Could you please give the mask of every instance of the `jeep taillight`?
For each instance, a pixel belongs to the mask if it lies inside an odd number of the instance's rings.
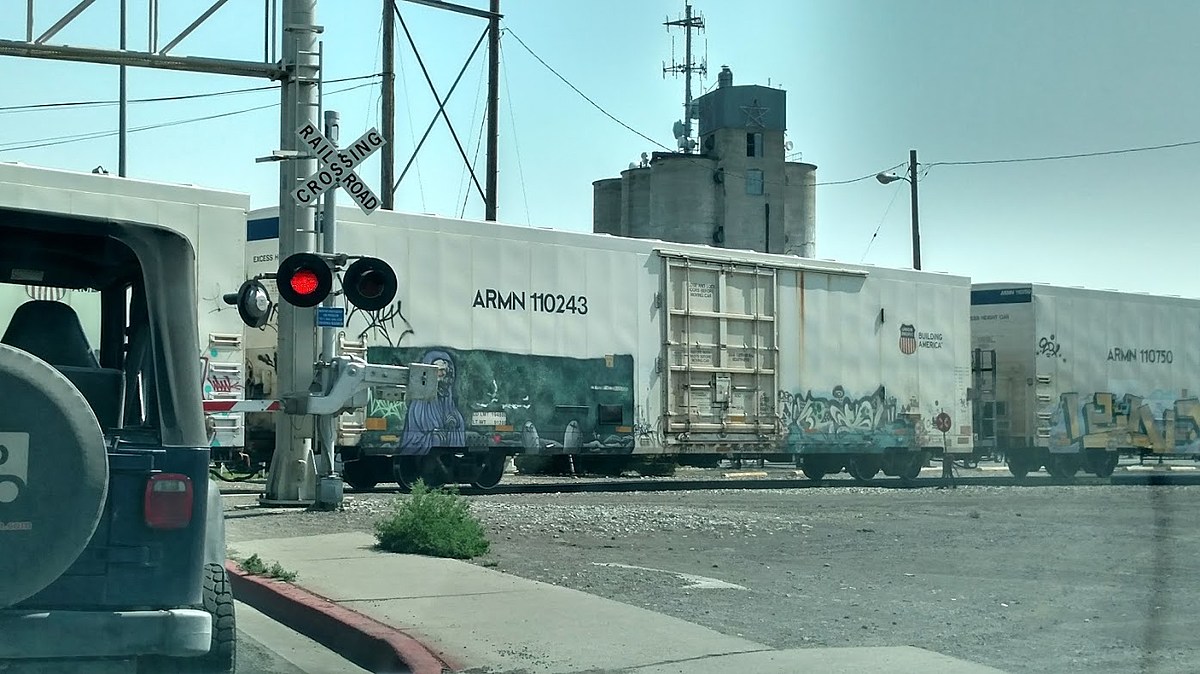
[[[187,527],[191,522],[193,505],[193,488],[191,479],[187,475],[165,473],[151,476],[146,485],[144,501],[145,522],[150,527],[156,529],[178,529]]]

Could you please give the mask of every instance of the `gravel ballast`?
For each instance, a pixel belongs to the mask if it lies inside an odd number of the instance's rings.
[[[902,491],[855,487],[833,489],[470,496],[472,510],[484,521],[493,544],[491,552],[474,562],[520,576],[569,587],[651,609],[777,647],[914,645],[1015,672],[1192,672],[1200,652],[1193,639],[1199,613],[1200,537],[1190,515],[1200,506],[1200,487],[969,487]],[[394,495],[348,495],[345,510],[337,513],[270,512],[252,507],[253,497],[226,496],[230,541],[364,530],[387,511]]]

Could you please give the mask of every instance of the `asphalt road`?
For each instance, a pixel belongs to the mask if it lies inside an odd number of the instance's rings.
[[[235,609],[238,623],[238,674],[357,674],[366,672],[324,647],[272,620],[244,603],[238,602]]]

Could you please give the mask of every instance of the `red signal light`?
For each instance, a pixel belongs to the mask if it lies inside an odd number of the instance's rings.
[[[319,256],[311,253],[298,253],[288,257],[280,264],[276,279],[280,295],[289,304],[299,307],[314,307],[324,301],[333,289],[333,273],[326,261]]]
[[[297,294],[307,296],[312,294],[317,291],[319,284],[319,280],[316,273],[308,269],[303,269],[298,271],[291,277],[290,282],[291,289]]]

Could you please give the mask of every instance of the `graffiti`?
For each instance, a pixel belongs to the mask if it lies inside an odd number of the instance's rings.
[[[630,453],[634,447],[633,357],[625,355],[586,359],[457,349],[373,346],[368,348],[368,361],[385,364],[427,363],[440,366],[438,396],[431,401],[410,401],[405,408],[371,407],[369,429],[360,437],[360,446],[377,447],[419,456],[436,447],[504,447],[531,453]]]
[[[655,446],[661,443],[661,427],[640,421],[634,423],[632,427],[632,432],[638,446],[645,447]]]
[[[854,397],[847,393],[844,386],[834,386],[829,396],[816,395],[811,390],[801,395],[781,390],[778,395],[780,420],[786,430],[789,449],[800,452],[805,446],[836,445],[869,446],[881,448],[927,444],[928,436],[931,431],[917,420],[924,418],[932,419],[932,415],[920,414],[917,401],[913,399],[907,406],[900,406],[896,398],[886,395],[883,385],[867,396]]]
[[[374,312],[367,312],[352,306],[347,317],[347,326],[357,314],[363,314],[367,325],[357,334],[358,341],[369,341],[376,344],[385,344],[392,347],[398,347],[407,335],[415,335],[415,331],[411,324],[402,312],[402,302],[398,300],[393,306]],[[396,324],[397,318],[402,322],[403,328],[397,336],[393,339],[392,333],[398,329]]]
[[[446,351],[432,350],[425,353],[420,362],[439,367],[437,396],[430,400],[416,400],[408,405],[400,445],[400,453],[405,454],[420,455],[427,454],[432,447],[465,447],[466,423],[455,402],[455,384],[457,372],[453,358]]]
[[[1200,398],[1145,398],[1131,393],[1120,397],[1110,392],[1096,392],[1086,399],[1079,392],[1062,393],[1058,406],[1052,415],[1051,446],[1061,448],[1072,447],[1078,449],[1110,449],[1125,448],[1148,449],[1161,453],[1174,452],[1192,453],[1200,450]]]
[[[245,397],[252,399],[268,398],[273,396],[276,377],[277,352],[273,350],[269,353],[256,353],[252,359],[246,361]]]
[[[211,387],[211,391],[216,394],[223,394],[227,395],[242,391],[243,388],[241,384],[231,377],[227,376],[221,376],[211,375],[207,377],[207,384]]]
[[[529,409],[530,407],[528,395],[521,397],[518,402],[507,402],[501,403],[498,398],[499,392],[499,384],[494,378],[491,383],[491,390],[487,397],[486,401],[472,403],[475,409],[487,409],[497,407],[506,410]]]
[[[368,416],[384,419],[395,419],[399,421],[404,421],[406,409],[404,401],[383,400],[372,398],[370,406],[368,409]]]
[[[1061,344],[1057,342],[1055,334],[1051,334],[1047,337],[1043,337],[1039,339],[1037,349],[1034,355],[1050,358],[1057,358],[1060,356]],[[1065,357],[1061,359],[1065,362]]]
[[[848,397],[841,385],[834,387],[831,397],[817,397],[811,391],[800,397],[784,391],[780,392],[781,415],[785,425],[808,432],[838,433],[876,430],[895,420],[895,398],[886,398],[882,385],[871,395],[855,399]]]

